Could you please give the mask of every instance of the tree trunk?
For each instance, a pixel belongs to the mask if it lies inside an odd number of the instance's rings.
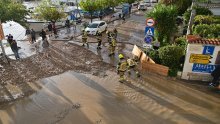
[[[11,63],[9,62],[4,49],[2,42],[2,40],[0,40],[0,45],[2,50],[3,56],[4,56],[6,61],[7,61],[8,65],[9,64]]]

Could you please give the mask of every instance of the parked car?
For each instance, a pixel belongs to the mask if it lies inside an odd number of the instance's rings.
[[[150,5],[147,3],[140,3],[138,6],[138,10],[147,10],[147,7]]]
[[[120,12],[115,13],[111,16],[111,20],[109,21],[112,21],[120,19],[122,15],[122,14],[121,10]]]
[[[86,31],[88,35],[97,35],[98,32],[102,32],[106,30],[107,28],[107,23],[104,21],[95,21],[91,23],[86,27],[85,31]]]

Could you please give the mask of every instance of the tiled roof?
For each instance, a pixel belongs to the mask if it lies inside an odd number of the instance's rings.
[[[216,45],[220,45],[220,39],[205,39],[197,36],[193,36],[191,35],[192,36],[187,36],[187,39],[188,43],[199,44],[205,44]]]

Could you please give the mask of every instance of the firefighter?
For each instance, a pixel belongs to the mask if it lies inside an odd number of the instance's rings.
[[[101,48],[102,38],[102,33],[100,31],[97,35],[97,40],[98,44],[97,49],[103,49]]]
[[[114,28],[113,33],[114,38],[116,41],[118,33],[118,32],[116,28]]]
[[[128,73],[130,76],[131,73],[131,71],[132,69],[135,73],[136,77],[140,77],[140,75],[136,68],[137,62],[133,59],[129,58],[128,60],[127,58],[128,68]]]
[[[89,45],[87,41],[87,34],[85,30],[83,30],[82,33],[82,39],[83,45],[81,46],[86,46],[83,44],[86,44],[89,49]]]
[[[111,42],[109,44],[109,53],[110,51],[109,56],[110,56],[115,54],[116,40],[113,38],[111,38]]]
[[[127,69],[127,67],[128,65],[126,60],[122,54],[119,54],[118,58],[119,56],[119,62],[117,66],[117,74],[119,74],[120,78],[119,77],[119,82],[121,82],[125,81],[125,77],[124,76]]]
[[[106,31],[108,42],[109,44],[111,41],[112,33],[110,31]]]

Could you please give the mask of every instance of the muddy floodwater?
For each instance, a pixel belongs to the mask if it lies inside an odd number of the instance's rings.
[[[176,83],[173,81],[162,82],[163,79],[157,76],[151,76],[151,80],[146,77],[142,77],[147,81],[143,81],[140,79],[127,79],[130,80],[124,83],[119,83],[117,74],[113,72],[107,71],[105,75],[101,77],[69,71],[60,75],[42,79],[36,82],[36,93],[30,96],[18,101],[10,106],[0,108],[0,123],[3,124],[163,124],[171,124],[175,123],[184,124],[191,124],[195,123],[200,124],[216,124],[220,123],[220,100],[217,98],[189,88]]]

